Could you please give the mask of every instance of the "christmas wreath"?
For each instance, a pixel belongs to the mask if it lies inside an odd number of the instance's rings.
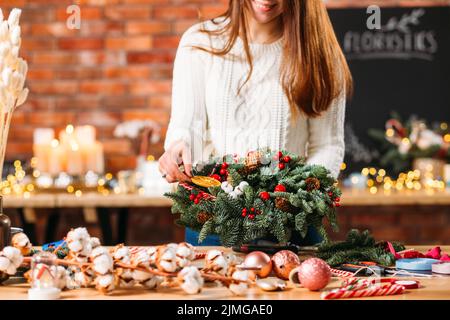
[[[306,164],[304,158],[287,152],[264,150],[251,151],[244,159],[229,155],[219,158],[211,159],[208,163],[194,166],[192,183],[179,183],[176,191],[164,194],[173,200],[172,213],[180,215],[176,223],[199,232],[199,244],[209,235],[218,235],[223,246],[235,246],[260,238],[270,237],[281,243],[287,243],[295,230],[304,238],[310,226],[315,227],[325,240],[328,240],[324,219],[328,221],[333,230],[337,231],[336,210],[339,205],[341,192],[336,185],[336,181],[324,166]]]

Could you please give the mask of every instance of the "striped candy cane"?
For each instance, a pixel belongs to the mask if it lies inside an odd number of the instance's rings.
[[[364,289],[358,290],[349,290],[347,291],[339,289],[322,293],[321,298],[326,300],[331,299],[357,298],[360,297],[383,296],[395,295],[404,293],[405,287],[397,285],[385,285],[383,286],[377,285]]]
[[[333,276],[344,277],[342,278],[353,277],[354,275],[354,273],[337,269],[331,268],[330,269],[330,270]]]

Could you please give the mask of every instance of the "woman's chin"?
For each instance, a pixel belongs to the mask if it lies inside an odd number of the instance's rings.
[[[281,10],[280,9],[281,5],[280,4],[276,4],[271,6],[264,7],[258,6],[257,0],[252,0],[252,9],[254,18],[257,22],[262,24],[271,22],[281,14]]]

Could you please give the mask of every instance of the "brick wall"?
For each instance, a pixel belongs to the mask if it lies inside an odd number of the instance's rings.
[[[156,120],[165,128],[169,120],[172,63],[180,34],[201,18],[209,18],[223,12],[227,0],[0,0],[0,6],[7,14],[12,6],[23,8],[22,26],[23,42],[22,54],[29,63],[28,87],[32,90],[28,101],[15,115],[11,129],[7,155],[8,159],[28,159],[31,155],[33,129],[37,127],[53,127],[59,130],[69,123],[78,124],[93,124],[98,128],[99,138],[104,144],[107,157],[107,167],[112,170],[134,167],[134,157],[131,144],[127,140],[113,138],[112,132],[118,123],[125,120],[146,118]],[[380,1],[344,0],[327,0],[329,7],[366,6],[370,4],[390,5],[435,5],[450,4],[450,0],[414,1],[384,0]],[[81,8],[82,23],[80,30],[69,30],[66,26],[66,7],[77,3]],[[162,153],[162,142],[152,150],[156,156]]]

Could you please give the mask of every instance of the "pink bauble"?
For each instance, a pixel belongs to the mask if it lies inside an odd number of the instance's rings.
[[[331,277],[331,273],[329,265],[324,261],[318,258],[311,258],[304,261],[299,268],[298,277],[302,286],[312,291],[316,291],[322,289],[327,286],[329,282]]]

